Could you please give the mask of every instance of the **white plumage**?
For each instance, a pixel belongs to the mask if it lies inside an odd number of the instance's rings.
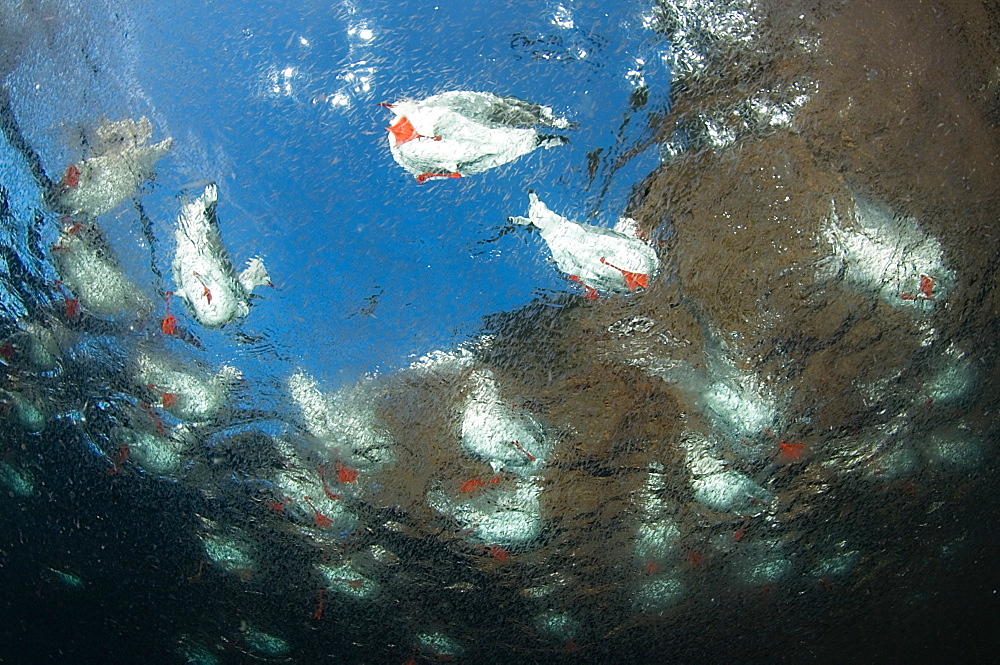
[[[148,298],[127,277],[110,245],[101,230],[94,222],[72,224],[64,228],[56,243],[51,247],[53,261],[62,283],[71,290],[85,310],[90,314],[101,317],[117,317],[127,312],[139,317],[146,313],[150,305]]]
[[[625,219],[618,225],[619,231],[572,221],[553,212],[531,191],[528,217],[511,217],[510,221],[519,224],[536,226],[549,247],[559,270],[589,289],[590,297],[596,297],[596,291],[626,292],[647,286],[659,268],[659,260],[654,249],[635,235],[635,222]]]
[[[226,402],[232,389],[242,378],[241,372],[234,367],[226,365],[220,368],[214,375],[210,375],[201,368],[183,364],[175,358],[162,354],[143,350],[137,354],[135,376],[164,409],[178,419],[198,422],[207,421],[216,415]]]
[[[57,210],[71,214],[78,214],[93,218],[116,208],[137,190],[140,185],[153,174],[153,164],[171,148],[172,138],[153,144],[148,143],[152,133],[152,124],[143,116],[138,122],[128,119],[116,122],[104,121],[97,129],[93,145],[94,155],[70,166],[61,184],[54,193],[54,206]]]
[[[541,467],[552,445],[546,440],[542,426],[525,410],[516,410],[501,398],[499,387],[492,372],[486,369],[472,373],[472,392],[462,412],[461,441],[464,450],[488,462],[495,471],[505,470],[522,475],[527,475]]]
[[[255,286],[272,285],[261,258],[252,258],[244,272],[237,274],[220,235],[215,209],[218,194],[216,184],[208,185],[201,197],[183,204],[175,232],[176,248],[173,269],[176,292],[184,301],[193,317],[205,327],[220,327],[248,314],[251,294]]]
[[[540,147],[553,147],[567,143],[565,137],[540,135],[533,127],[542,126],[566,129],[571,126],[567,120],[557,117],[550,108],[513,98],[472,91],[450,91],[419,100],[405,100],[385,105],[395,115],[388,137],[390,150],[395,160],[421,182],[437,177],[459,177],[479,173],[514,160]]]

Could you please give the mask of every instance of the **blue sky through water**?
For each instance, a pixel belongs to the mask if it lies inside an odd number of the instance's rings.
[[[508,215],[526,213],[528,188],[534,188],[555,211],[581,220],[597,210],[593,223],[612,226],[632,186],[658,163],[653,148],[616,176],[608,195],[599,201],[601,178],[589,183],[587,153],[602,147],[605,158],[639,137],[647,121],[644,108],[619,132],[640,74],[650,87],[652,107],[666,102],[670,77],[659,57],[666,48],[642,22],[651,2],[426,2],[422,1],[278,2],[252,6],[235,0],[206,4],[177,0],[140,13],[129,39],[139,55],[135,74],[149,99],[158,141],[164,132],[175,137],[174,151],[162,162],[146,204],[158,239],[158,261],[168,280],[172,229],[178,208],[175,195],[182,186],[212,180],[219,182],[222,234],[237,262],[262,254],[277,288],[263,291],[242,328],[331,386],[352,381],[364,373],[407,365],[410,356],[453,346],[477,332],[483,315],[518,308],[545,290],[573,290],[546,261],[547,251],[537,235],[520,229],[493,241]],[[391,114],[376,104],[408,96],[417,98],[452,89],[485,90],[545,104],[577,124],[568,147],[537,151],[512,164],[471,178],[418,184],[392,160],[384,136]],[[216,332],[199,332],[211,347]]]

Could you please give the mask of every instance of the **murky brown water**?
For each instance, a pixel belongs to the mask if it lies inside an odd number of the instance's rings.
[[[659,129],[661,141],[702,112],[722,117],[753,93],[807,80],[812,91],[788,127],[755,130],[728,146],[685,152],[650,175],[640,187],[631,213],[651,232],[666,221],[672,232],[661,247],[665,270],[648,291],[630,300],[573,301],[559,310],[539,305],[504,320],[484,355],[505,387],[531,403],[558,436],[555,458],[544,473],[541,507],[551,532],[543,546],[505,562],[481,561],[500,606],[555,607],[600,621],[572,643],[582,661],[590,654],[634,654],[635,662],[650,662],[658,648],[678,647],[683,658],[703,656],[766,661],[864,659],[900,648],[931,649],[923,630],[944,619],[926,605],[988,601],[988,576],[974,553],[956,570],[943,554],[993,514],[995,488],[997,291],[1000,119],[1000,10],[983,3],[833,2],[825,3],[765,3],[760,40],[751,51],[733,51],[721,69],[691,82]],[[759,382],[780,404],[773,431],[742,432],[754,462],[729,451],[733,466],[767,479],[776,495],[772,510],[749,518],[716,512],[691,499],[682,439],[694,432],[718,436],[699,396],[696,377],[714,352]],[[932,275],[919,286],[878,297],[839,274],[831,278],[820,268],[832,251],[823,231],[834,209],[842,221],[853,214],[856,198],[875,200],[935,239],[954,277]],[[679,524],[680,570],[690,595],[660,612],[635,612],[635,588],[658,573],[630,555],[651,465],[662,465],[664,511]],[[413,480],[385,497],[390,504],[408,506],[421,523],[436,524],[422,504],[428,478],[458,481],[490,470],[448,454],[452,412],[415,413],[408,402],[406,423],[397,418],[392,432],[412,455]],[[741,585],[730,581],[741,548],[785,547],[800,572],[815,567],[826,544],[843,539],[859,546],[860,558],[851,578]],[[901,474],[880,467],[888,446],[920,448],[922,439],[955,436],[983,453],[983,465],[954,474],[928,464]],[[959,399],[937,400],[929,386],[948,358],[959,359],[977,375],[975,388]],[[460,402],[461,387],[428,376],[429,385],[397,386],[390,394],[416,392],[432,405]],[[547,584],[542,601],[524,600],[535,586]],[[917,298],[929,308],[907,308]]]

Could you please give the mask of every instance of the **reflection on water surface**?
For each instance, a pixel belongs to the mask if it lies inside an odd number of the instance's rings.
[[[350,38],[333,80],[320,85],[322,67],[265,66],[255,79],[261,99],[338,113],[369,103],[368,129],[351,140],[363,147],[370,226],[349,227],[360,235],[404,233],[391,219],[410,205],[413,220],[442,202],[499,207],[494,221],[462,219],[494,253],[470,250],[446,230],[422,226],[428,244],[470,256],[478,270],[513,254],[532,297],[492,313],[473,334],[428,345],[394,369],[350,376],[310,360],[348,349],[377,320],[407,305],[371,281],[337,301],[323,299],[295,274],[280,288],[298,250],[273,243],[279,230],[241,220],[241,192],[202,143],[171,132],[137,90],[107,99],[106,122],[56,119],[39,98],[121,89],[126,68],[52,6],[5,6],[3,74],[2,252],[0,569],[8,591],[3,654],[14,662],[145,661],[164,662],[606,662],[834,660],[979,652],[996,611],[990,530],[996,475],[997,147],[997,8],[992,4],[663,2],[627,8],[629,30],[611,38],[587,27],[606,23],[581,3],[533,3],[524,11],[539,24],[484,39],[507,55],[500,72],[528,71],[566,92],[565,71],[600,79],[601,68],[622,66],[613,141],[599,145],[582,95],[558,110],[574,123],[569,144],[485,172],[419,185],[392,161],[377,109],[378,48],[391,53],[406,44],[349,2],[336,11]],[[588,285],[579,266],[607,266],[608,247],[581,234],[572,262],[560,261],[558,242],[503,221],[522,214],[530,186],[562,217],[606,227],[630,218],[622,237],[655,254],[655,268]],[[174,263],[177,215],[184,240],[206,233],[217,255],[250,257],[266,248],[277,289],[254,289],[230,263],[214,282],[204,264]],[[29,87],[66,43],[82,45],[94,82],[59,80],[40,93]],[[479,87],[432,67],[400,97]],[[385,347],[449,324],[443,310],[414,329],[399,319]],[[315,230],[315,260],[300,270],[331,269],[337,246]],[[285,49],[315,49],[325,36],[291,31]],[[234,308],[217,320],[198,306],[221,305],[228,293]],[[212,180],[234,201],[215,210]],[[631,176],[629,169],[655,154],[659,163]],[[655,91],[669,67],[671,99]],[[362,263],[397,261],[373,252]],[[316,177],[324,196],[340,190]]]

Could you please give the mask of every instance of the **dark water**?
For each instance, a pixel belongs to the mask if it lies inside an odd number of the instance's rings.
[[[663,268],[647,289],[590,301],[577,292],[546,293],[521,309],[489,316],[468,344],[335,390],[313,381],[305,362],[295,374],[246,370],[270,353],[259,340],[235,341],[236,354],[219,357],[208,332],[189,326],[210,348],[162,335],[162,308],[115,318],[73,311],[55,282],[60,216],[49,206],[63,167],[46,171],[5,87],[2,199],[2,425],[0,517],[0,660],[11,663],[472,662],[978,662],[998,646],[997,381],[1000,64],[1000,8],[994,3],[664,3],[649,15],[674,54],[671,107],[648,110],[649,129],[593,162],[598,184],[644,148],[660,151],[662,164],[635,182],[626,210],[656,244]],[[186,417],[173,402],[202,392],[144,368],[161,361],[204,384],[225,364],[247,371],[210,414]],[[34,30],[52,29],[49,7],[23,7]],[[2,63],[7,72],[20,67],[14,34]],[[144,224],[140,190],[131,223]]]

